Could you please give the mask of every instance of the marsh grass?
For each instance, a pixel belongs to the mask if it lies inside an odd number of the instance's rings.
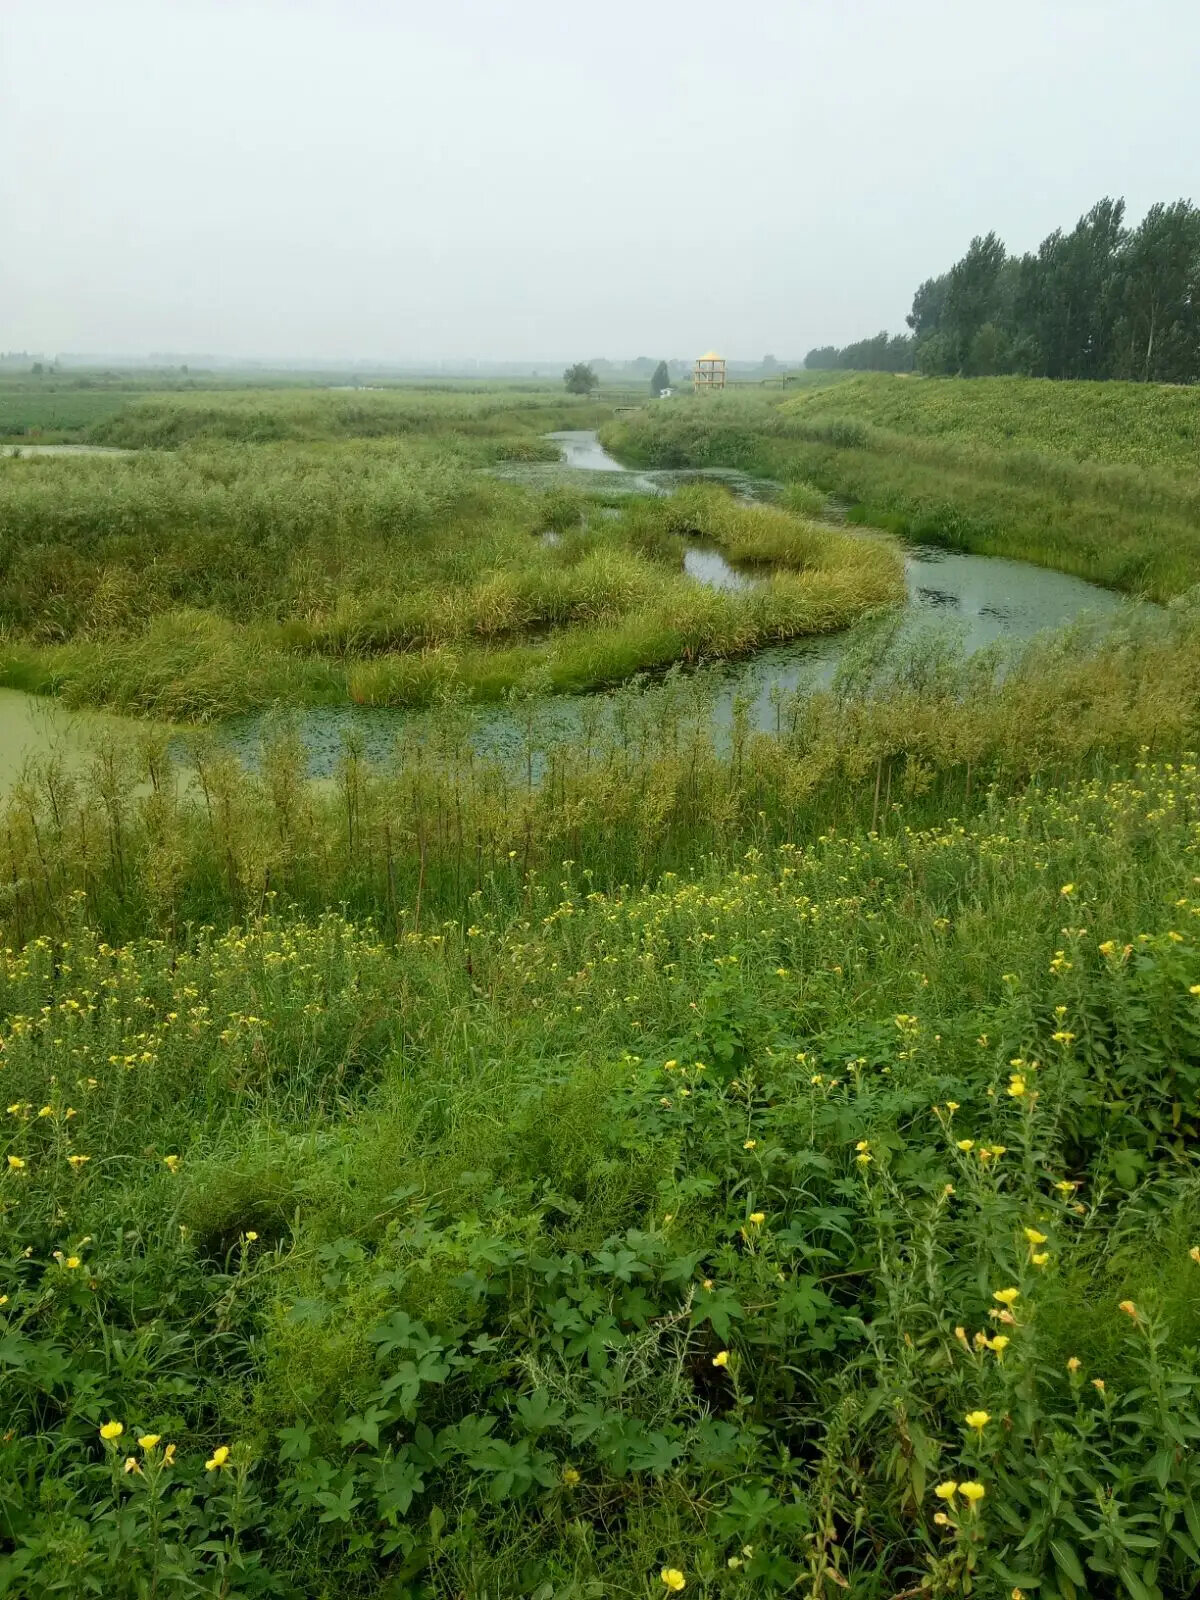
[[[737,505],[724,490],[688,491],[671,509],[630,502],[606,518],[604,502],[567,488],[531,491],[480,473],[501,452],[548,448],[538,436],[475,437],[433,430],[412,439],[213,445],[115,459],[0,462],[0,676],[8,686],[51,685],[70,703],[198,722],[278,703],[423,704],[451,688],[492,699],[538,675],[558,689],[593,689],[647,670],[742,653],[766,642],[829,631],[901,598],[898,557],[778,509]],[[683,536],[701,525],[736,557],[778,569],[745,595],[714,597],[682,575]],[[512,415],[490,401],[480,412],[489,426]]]
[[[673,467],[723,465],[819,488],[851,503],[851,517],[911,539],[1026,560],[1161,601],[1188,590],[1200,575],[1200,492],[1185,465],[1194,457],[1200,420],[1194,391],[1125,384],[1078,384],[1031,380],[928,380],[875,375],[777,402],[735,394],[707,403],[687,401],[623,414],[601,430],[607,446],[623,459],[642,465]]]
[[[460,916],[468,895],[519,895],[526,874],[547,871],[564,856],[587,862],[600,886],[634,883],[711,857],[732,866],[746,847],[803,841],[829,829],[887,829],[893,821],[971,812],[989,797],[1131,759],[1141,747],[1178,753],[1200,738],[1200,648],[1192,610],[1184,606],[1093,639],[1085,633],[1033,642],[1021,654],[986,652],[966,659],[931,641],[898,651],[885,630],[860,642],[831,691],[780,698],[774,734],[752,734],[739,710],[727,732],[715,724],[710,688],[682,675],[589,704],[564,734],[539,683],[512,707],[523,730],[517,748],[486,758],[476,748],[469,702],[444,701],[428,730],[415,726],[400,738],[392,764],[370,768],[349,739],[335,780],[308,786],[304,748],[286,725],[253,772],[215,740],[195,740],[190,773],[177,768],[151,733],[142,746],[107,746],[80,770],[45,764],[9,795],[3,821],[4,922],[17,940],[59,927],[65,897],[82,890],[96,924],[122,936],[151,918],[166,929],[241,918],[275,892],[310,915],[339,904],[399,932],[401,914]],[[602,632],[588,674],[612,669],[613,640]],[[438,659],[429,652],[411,657],[416,671]]]

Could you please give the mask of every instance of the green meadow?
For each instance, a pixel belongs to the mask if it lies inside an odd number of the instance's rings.
[[[34,764],[0,802],[0,1374],[0,1594],[344,1600],[651,1600],[658,1596],[1186,1600],[1200,1571],[1200,651],[1188,392],[1087,385],[868,378],[649,405],[539,393],[211,392],[143,396],[90,429],[132,456],[0,461],[0,673],[5,683],[144,714],[144,735]],[[1170,603],[969,657],[938,636],[894,642],[900,546],[855,524],[1052,565]],[[429,705],[378,769],[348,739],[332,779],[308,782],[301,724],[285,720],[249,768],[207,728],[171,745],[153,717],[204,723],[253,706],[314,704]],[[668,467],[743,467],[783,486],[772,504],[745,505],[710,481],[659,497],[488,471],[549,460],[546,431],[597,426],[622,461]],[[773,731],[756,732],[741,702],[718,724],[712,686],[692,665],[868,620],[828,688],[778,696]],[[756,581],[721,593],[684,577],[682,553],[699,539]],[[518,751],[481,752],[475,706],[507,695],[524,731]],[[598,688],[565,734],[548,690]]]

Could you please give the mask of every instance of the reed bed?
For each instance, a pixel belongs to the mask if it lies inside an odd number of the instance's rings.
[[[560,486],[538,491],[487,477],[479,467],[546,444],[534,435],[456,435],[443,431],[410,439],[211,445],[113,459],[0,461],[0,683],[57,693],[69,702],[179,721],[204,721],[281,702],[416,705],[454,689],[488,700],[536,678],[571,691],[617,683],[639,671],[739,654],[767,642],[830,631],[901,598],[898,556],[784,510],[738,505],[720,489],[685,493],[673,509],[637,504],[617,508]],[[682,574],[686,533],[704,530],[735,557],[761,566],[763,582],[739,595],[713,596]],[[480,403],[480,413],[491,427],[497,407]]]

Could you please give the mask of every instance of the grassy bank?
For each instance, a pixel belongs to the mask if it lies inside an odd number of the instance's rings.
[[[1129,631],[1037,642],[1015,658],[982,653],[966,660],[928,640],[879,662],[888,630],[844,664],[845,681],[829,693],[779,698],[777,735],[752,734],[738,715],[726,735],[715,731],[710,686],[686,676],[587,702],[564,730],[552,702],[532,697],[513,707],[523,727],[517,746],[492,759],[478,754],[468,705],[443,704],[427,727],[408,728],[384,768],[369,768],[350,737],[333,781],[316,787],[305,784],[306,752],[285,730],[255,772],[203,736],[194,743],[192,776],[178,771],[150,733],[141,748],[105,741],[92,760],[68,770],[48,763],[10,793],[0,818],[0,920],[10,942],[63,930],[64,908],[82,892],[91,921],[117,939],[151,927],[173,936],[189,925],[239,921],[277,894],[312,917],[334,904],[398,933],[415,921],[463,916],[474,893],[496,907],[518,905],[527,876],[554,872],[566,856],[586,864],[597,887],[608,889],[715,860],[732,870],[747,849],[807,842],[827,830],[883,830],[899,816],[915,825],[973,813],[990,795],[1106,772],[1146,747],[1176,755],[1200,742],[1200,634],[1190,607],[1135,621]]]
[[[602,498],[563,487],[540,491],[487,477],[480,469],[496,463],[557,457],[538,429],[572,417],[570,405],[541,396],[408,396],[365,396],[385,414],[393,437],[310,437],[251,443],[261,397],[204,395],[147,403],[146,412],[180,435],[195,421],[201,430],[181,448],[116,457],[0,461],[0,683],[60,695],[69,702],[176,720],[200,721],[273,704],[425,704],[450,691],[490,700],[531,679],[571,691],[618,682],[639,671],[742,653],[766,642],[832,630],[901,597],[897,555],[779,509],[737,506],[721,491],[687,493],[668,504],[604,505]],[[713,594],[683,575],[684,540],[697,533],[758,570],[762,581],[740,593]],[[351,401],[286,391],[268,398],[278,426],[319,434]],[[211,415],[219,414],[240,442],[212,442]],[[144,442],[136,412],[121,438]]]
[[[1128,384],[1051,383],[1042,379],[936,380],[870,375],[775,402],[739,395],[676,402],[622,415],[605,426],[604,441],[624,459],[646,466],[733,465],[770,476],[808,482],[851,502],[853,517],[909,538],[1031,561],[1161,601],[1182,592],[1200,578],[1200,495],[1190,468],[1200,444],[1200,412],[1194,391]]]
[[[567,860],[517,908],[383,939],[370,925],[282,916],[172,941],[106,945],[64,898],[64,941],[36,940],[0,963],[7,1112],[3,1208],[8,1409],[0,1456],[9,1592],[469,1595],[654,1596],[666,1567],[698,1595],[959,1593],[968,1572],[981,1592],[1185,1596],[1197,1570],[1196,1341],[1200,1334],[1200,1214],[1193,1158],[1199,956],[1193,874],[1200,786],[1195,767],[1141,764],[1126,777],[989,805],[978,821],[750,851],[735,870],[709,866],[644,891],[596,892],[587,862]]]

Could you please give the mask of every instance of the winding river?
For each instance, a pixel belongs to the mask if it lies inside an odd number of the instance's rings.
[[[922,545],[905,548],[907,605],[895,628],[892,648],[926,633],[950,634],[969,653],[1005,639],[1021,639],[1086,618],[1116,620],[1136,609],[1128,599],[1068,574],[1004,558],[978,556]],[[700,668],[694,676],[709,690],[717,723],[727,723],[740,703],[754,727],[774,728],[783,696],[829,684],[850,648],[862,640],[862,624],[842,634],[768,647],[749,658]],[[78,759],[99,740],[106,742],[145,725],[97,713],[72,713],[55,701],[0,689],[0,789],[9,788],[29,757],[56,750],[68,760]],[[550,434],[563,453],[561,464],[511,464],[503,475],[536,484],[566,481],[635,493],[667,493],[685,482],[707,479],[724,482],[746,498],[771,499],[779,486],[733,470],[657,471],[627,469],[605,451],[593,431]],[[308,750],[311,777],[331,776],[350,738],[369,762],[387,761],[401,732],[419,738],[439,713],[346,705],[288,711],[285,718]],[[502,755],[520,749],[527,735],[528,717],[506,705],[484,705],[472,710],[471,739],[480,754]],[[697,542],[685,551],[684,570],[697,581],[728,590],[754,583],[753,574],[735,569],[715,547]],[[540,739],[569,738],[595,710],[596,696],[558,696],[538,706]],[[249,764],[257,763],[264,734],[280,725],[278,716],[259,714],[222,723],[216,736]]]

